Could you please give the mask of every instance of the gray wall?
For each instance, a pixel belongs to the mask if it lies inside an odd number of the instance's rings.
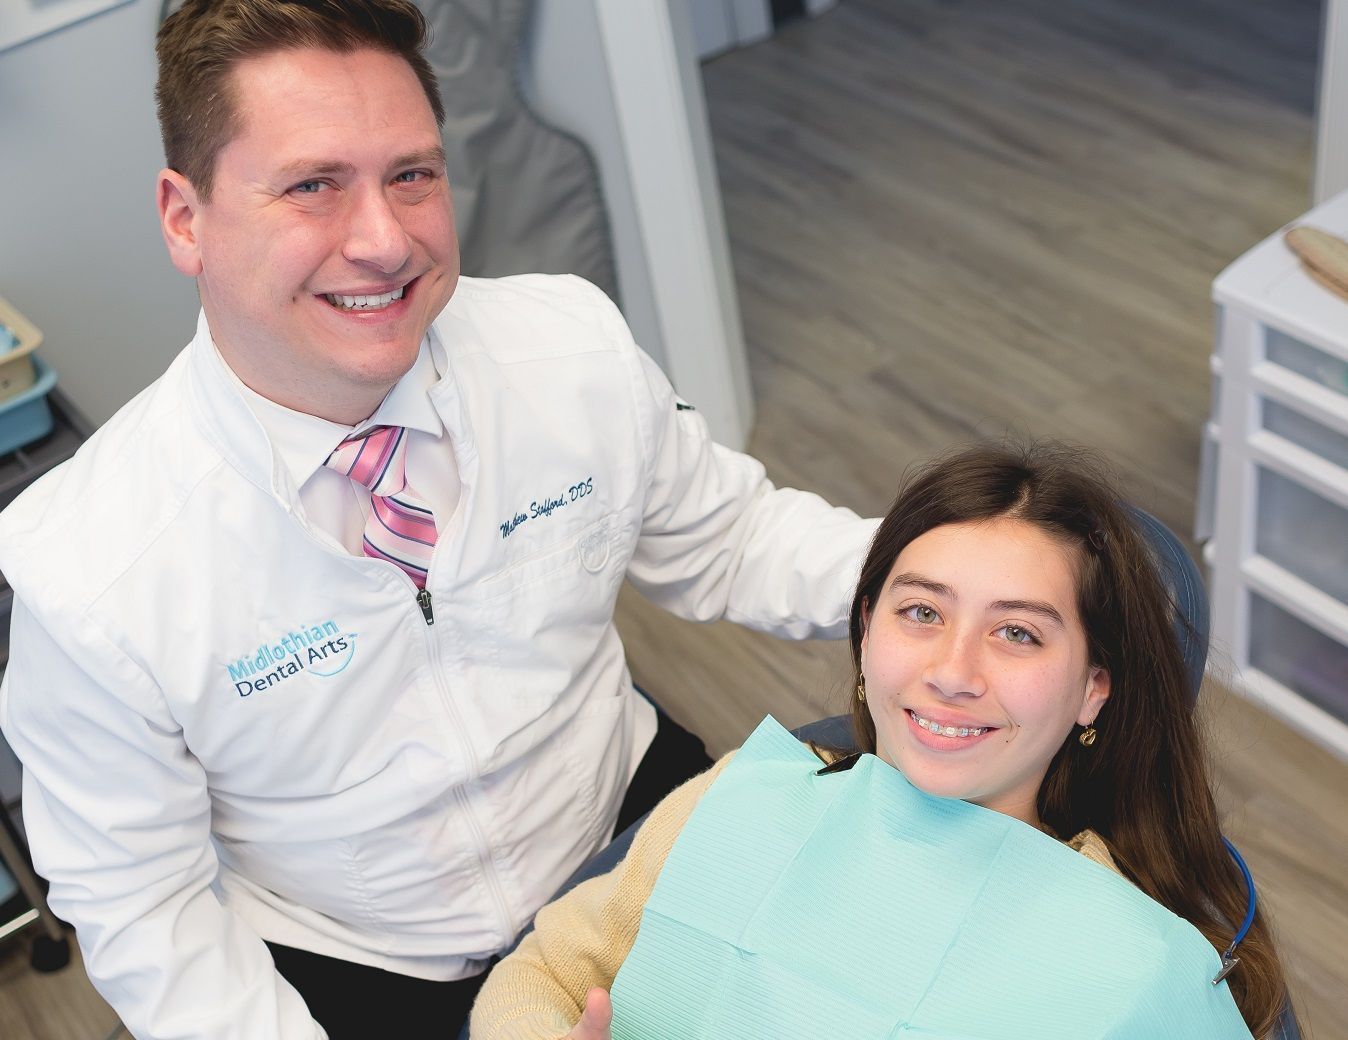
[[[44,331],[40,354],[57,370],[61,387],[88,419],[100,424],[161,372],[194,331],[197,302],[194,283],[171,268],[159,231],[154,204],[154,180],[163,160],[153,105],[154,43],[160,0],[136,0],[123,6],[0,54],[0,294]],[[0,739],[0,800],[11,802],[19,796],[19,770],[8,747]]]
[[[154,43],[160,0],[136,0],[128,4],[0,54],[0,293],[40,328],[45,336],[40,353],[57,370],[61,387],[90,419],[99,424],[159,373],[193,333],[197,305],[194,284],[171,268],[159,233],[154,204],[154,178],[163,161],[153,105]]]

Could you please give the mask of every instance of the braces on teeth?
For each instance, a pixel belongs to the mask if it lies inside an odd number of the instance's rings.
[[[938,724],[932,723],[918,715],[914,711],[913,715],[919,727],[928,730],[933,733],[950,737],[963,737],[980,735],[986,731],[987,727],[978,727],[972,728],[968,727],[942,726]]]

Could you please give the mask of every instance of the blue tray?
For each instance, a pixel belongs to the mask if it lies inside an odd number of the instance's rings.
[[[21,393],[0,403],[0,454],[5,454],[47,435],[53,429],[53,418],[46,398],[57,382],[57,374],[34,355],[33,360],[36,376],[34,384]]]

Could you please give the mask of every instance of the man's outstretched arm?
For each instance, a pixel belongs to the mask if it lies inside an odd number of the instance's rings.
[[[37,870],[50,882],[49,901],[55,913],[75,926],[89,978],[135,1036],[150,1040],[319,1040],[326,1036],[294,989],[277,974],[262,939],[220,903],[211,887],[219,865],[210,838],[211,807],[205,775],[149,677],[113,645],[83,626],[68,651],[16,600],[13,611],[12,655],[0,693],[0,726],[24,765],[23,807],[25,825]]]

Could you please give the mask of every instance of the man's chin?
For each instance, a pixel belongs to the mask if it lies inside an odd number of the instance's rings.
[[[381,378],[393,369],[399,369],[399,375],[410,367],[415,360],[429,324],[425,313],[404,311],[396,315],[370,315],[354,317],[333,312],[327,304],[323,304],[331,313],[318,321],[313,331],[314,343],[323,351],[332,353],[338,365],[344,355],[355,367],[378,371]]]
[[[353,383],[367,387],[373,392],[381,388],[385,394],[415,365],[419,352],[421,339],[406,338],[393,342],[380,343],[377,348],[364,351],[350,357],[347,372]]]

